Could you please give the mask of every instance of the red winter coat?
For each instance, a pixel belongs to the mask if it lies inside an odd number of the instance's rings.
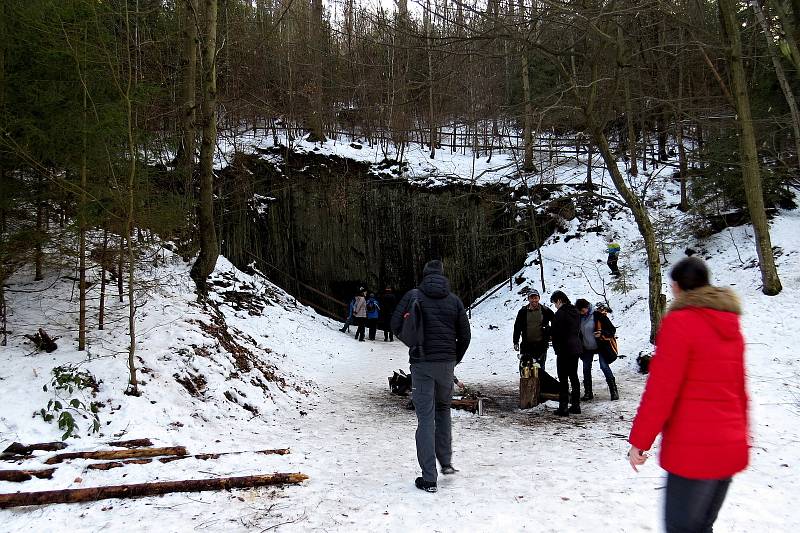
[[[658,434],[662,433],[660,464],[668,472],[692,479],[720,479],[729,477],[747,467],[749,454],[748,433],[748,399],[746,391],[744,364],[744,344],[739,323],[740,306],[736,297],[729,289],[708,286],[679,294],[662,323],[656,340],[656,353],[651,362],[650,375],[629,438],[631,445],[647,451]]]

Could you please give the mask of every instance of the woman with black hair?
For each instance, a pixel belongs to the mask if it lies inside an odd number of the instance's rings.
[[[661,433],[660,465],[668,472],[665,507],[666,531],[671,532],[710,532],[724,501],[733,475],[746,468],[749,460],[748,409],[744,363],[744,343],[739,321],[740,304],[732,289],[710,286],[708,269],[703,261],[693,256],[679,261],[671,271],[672,291],[675,297],[657,335],[656,353],[651,362],[649,378],[630,435],[629,462],[635,470],[647,460],[645,451],[650,449],[656,436]]]
[[[573,306],[565,293],[559,290],[552,294],[550,300],[555,306],[557,310],[552,321],[551,332],[552,345],[557,357],[557,372],[560,390],[559,395],[559,407],[555,414],[561,416],[567,416],[571,413],[580,415],[580,388],[578,374],[578,362],[583,349],[579,334],[580,324],[580,317],[577,309]]]

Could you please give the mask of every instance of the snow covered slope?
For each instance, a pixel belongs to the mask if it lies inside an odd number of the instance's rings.
[[[68,439],[71,449],[96,449],[112,438],[152,437],[159,445],[186,445],[192,453],[292,448],[289,456],[268,456],[246,453],[205,461],[191,459],[165,464],[132,465],[108,471],[86,470],[87,460],[60,465],[52,481],[0,482],[0,492],[93,486],[161,480],[300,471],[311,477],[304,485],[283,488],[167,495],[163,497],[0,510],[2,531],[198,531],[484,531],[660,531],[663,473],[653,460],[637,475],[626,464],[627,435],[646,377],[636,373],[635,355],[649,349],[645,266],[632,219],[624,213],[601,216],[602,237],[572,221],[566,233],[555,235],[542,249],[547,297],[556,288],[594,302],[607,282],[604,238],[613,234],[624,250],[619,263],[627,273],[628,292],[606,289],[624,358],[613,364],[622,399],[611,403],[595,362],[595,400],[582,406],[584,414],[563,419],[553,416],[553,402],[525,411],[516,410],[517,361],[511,346],[511,323],[523,300],[519,290],[529,285],[541,290],[538,265],[532,263],[517,274],[525,281],[507,283],[472,312],[473,343],[457,374],[467,385],[494,399],[483,416],[454,412],[454,462],[459,474],[440,478],[440,491],[434,495],[415,490],[414,413],[403,409],[404,399],[389,396],[386,379],[395,368],[408,368],[403,346],[381,341],[360,343],[336,330],[341,324],[318,316],[266,281],[236,270],[222,258],[215,274],[211,304],[197,304],[185,265],[165,250],[163,264],[148,277],[161,282],[141,304],[137,352],[143,383],[141,397],[122,396],[126,381],[124,306],[113,311],[107,332],[91,332],[89,359],[75,350],[73,284],[53,271],[43,282],[30,283],[18,275],[11,288],[17,292],[9,294],[11,343],[0,351],[0,447],[12,441],[28,442],[57,439],[61,433],[55,425],[30,416],[52,397],[50,369],[58,365],[77,362],[99,379],[101,435],[86,435],[81,419],[81,439]],[[736,478],[716,526],[718,531],[794,531],[800,527],[800,513],[794,505],[800,461],[798,418],[800,387],[796,324],[800,311],[800,211],[781,212],[772,222],[773,243],[783,251],[777,261],[785,290],[775,298],[761,295],[751,228],[742,226],[701,241],[677,235],[667,258],[673,264],[689,245],[708,260],[716,284],[733,286],[743,300],[754,439],[751,468]],[[54,354],[37,354],[21,335],[42,326],[61,338]],[[676,191],[667,183],[661,205],[669,205]],[[23,463],[37,468],[49,454],[41,454]],[[551,350],[546,368],[554,374],[555,360]],[[222,319],[232,336],[222,335]]]

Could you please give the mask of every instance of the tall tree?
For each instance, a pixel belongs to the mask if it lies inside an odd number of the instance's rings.
[[[775,295],[781,292],[782,287],[775,264],[767,218],[765,209],[756,140],[742,55],[741,37],[739,32],[740,24],[737,17],[737,3],[733,0],[718,0],[718,7],[723,33],[727,41],[732,90],[737,116],[737,124],[740,132],[739,141],[744,189],[756,239],[756,246],[762,280],[762,293],[769,295]]]
[[[216,82],[217,0],[204,0],[202,55],[203,85],[201,110],[202,138],[200,158],[200,193],[198,205],[198,239],[200,246],[200,252],[191,270],[191,276],[200,289],[204,288],[207,277],[213,272],[219,254],[214,217],[213,201],[214,179],[213,157],[216,146],[217,122],[216,99],[217,93]]]

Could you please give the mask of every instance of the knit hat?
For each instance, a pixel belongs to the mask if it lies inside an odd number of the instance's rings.
[[[533,289],[528,293],[527,297],[535,296],[540,296],[539,290]]]
[[[431,260],[426,263],[423,272],[423,276],[426,276],[430,274],[437,274],[442,275],[444,272],[443,265],[442,261],[438,260]]]

